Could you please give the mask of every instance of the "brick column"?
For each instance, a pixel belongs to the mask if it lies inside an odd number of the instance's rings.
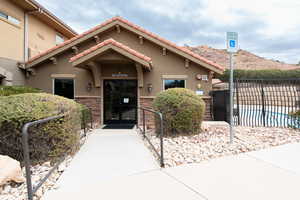
[[[145,120],[148,130],[149,128],[151,129],[155,127],[155,120],[154,115],[156,114],[145,111]],[[153,108],[152,105],[154,98],[149,98],[141,97],[140,100],[140,107],[148,108],[152,109]],[[140,121],[139,119],[140,126],[142,126],[143,120],[143,112],[142,110],[138,111],[140,112]]]
[[[205,110],[204,119],[202,120],[207,121],[212,121],[212,106],[211,108],[212,104],[212,98],[210,97],[204,97],[202,98],[205,102],[206,107]]]
[[[81,104],[85,105],[89,108],[91,109],[92,113],[93,121],[95,124],[96,125],[100,125],[101,121],[101,97],[95,97],[81,96],[83,97],[78,96],[80,97],[75,97],[75,101]]]

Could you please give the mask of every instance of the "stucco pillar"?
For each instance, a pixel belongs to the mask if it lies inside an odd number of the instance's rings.
[[[143,72],[142,65],[137,63],[135,63],[136,68],[137,72],[138,81],[138,85],[141,89],[143,86],[144,81],[143,78]]]
[[[94,80],[94,83],[95,87],[99,87],[97,88],[101,87],[101,78],[100,80],[101,74],[101,67],[100,65],[95,63],[96,62],[90,62],[88,65],[90,69],[92,72]]]

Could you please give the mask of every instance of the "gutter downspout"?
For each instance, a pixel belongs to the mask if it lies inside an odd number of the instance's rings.
[[[28,18],[29,15],[35,13],[41,13],[42,15],[43,11],[41,8],[39,8],[31,11],[25,11],[24,14],[24,63],[26,63],[27,62],[29,58],[28,51],[29,47],[28,30],[29,30],[28,21],[29,21]]]
[[[28,12],[25,11],[24,14],[24,62],[25,64],[28,60],[28,45],[29,47],[28,40]]]

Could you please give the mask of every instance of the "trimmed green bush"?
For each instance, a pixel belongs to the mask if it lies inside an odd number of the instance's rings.
[[[291,117],[294,118],[295,122],[292,126],[291,124],[291,128],[300,128],[300,110],[299,110],[295,112],[290,114]]]
[[[82,129],[86,127],[86,125],[84,124],[90,123],[92,119],[91,115],[91,111],[87,106],[82,104],[78,104],[81,115],[80,113],[81,125],[81,127]]]
[[[168,136],[174,136],[178,134],[195,134],[199,133],[204,115],[205,109],[205,103],[200,96],[196,95],[193,91],[183,88],[172,88],[174,89],[169,89],[159,93],[155,99],[153,103],[154,109],[162,113],[164,118],[164,134]],[[159,127],[158,120],[156,120],[156,127]]]
[[[0,96],[7,96],[19,94],[28,93],[38,93],[43,92],[39,89],[33,88],[25,86],[0,86]]]
[[[54,161],[63,155],[68,154],[73,154],[79,148],[80,134],[80,121],[81,113],[78,105],[75,101],[62,97],[49,94],[39,93],[38,94],[30,93],[27,94],[15,95],[4,97],[0,97],[0,154],[7,155],[22,162],[23,158],[21,130],[25,123],[57,115],[64,115],[63,118],[51,121],[44,124],[35,126],[29,129],[29,136],[30,158],[32,159],[32,163],[40,163],[46,161]]]
[[[296,78],[300,78],[300,69],[294,70],[242,70],[236,69],[238,70],[234,70],[234,78],[237,79],[283,79]],[[230,74],[230,70],[227,69],[222,75],[217,75],[219,76],[215,77],[225,82],[228,82],[229,80]]]

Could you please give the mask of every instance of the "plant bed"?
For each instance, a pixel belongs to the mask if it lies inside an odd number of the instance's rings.
[[[70,155],[65,158],[65,159],[59,166],[51,175],[48,179],[43,185],[37,192],[35,195],[34,199],[37,200],[41,199],[45,192],[49,190],[54,190],[58,188],[56,184],[60,177],[70,164],[72,160],[74,157],[74,155]],[[27,191],[26,184],[25,182],[20,184],[14,183],[9,183],[1,187],[0,185],[0,200],[23,200],[27,199]],[[53,167],[53,165],[48,162],[44,162],[43,164],[39,164],[31,166],[32,177],[32,181],[33,185],[36,185]],[[85,142],[89,135],[92,133],[91,130],[85,134],[83,130],[82,129],[81,134],[80,146],[82,146]],[[25,177],[25,167],[21,168]]]
[[[245,127],[235,127],[235,136],[233,144],[229,143],[229,126],[217,126],[215,127],[210,127],[198,134],[188,136],[166,137],[164,139],[164,157],[166,167],[171,167],[185,164],[198,163],[203,161],[225,156],[263,149],[284,144],[291,143],[300,142],[300,135],[299,130],[283,128]],[[147,135],[158,151],[160,150],[160,139],[153,133],[148,132]],[[145,144],[151,149],[147,143]]]

